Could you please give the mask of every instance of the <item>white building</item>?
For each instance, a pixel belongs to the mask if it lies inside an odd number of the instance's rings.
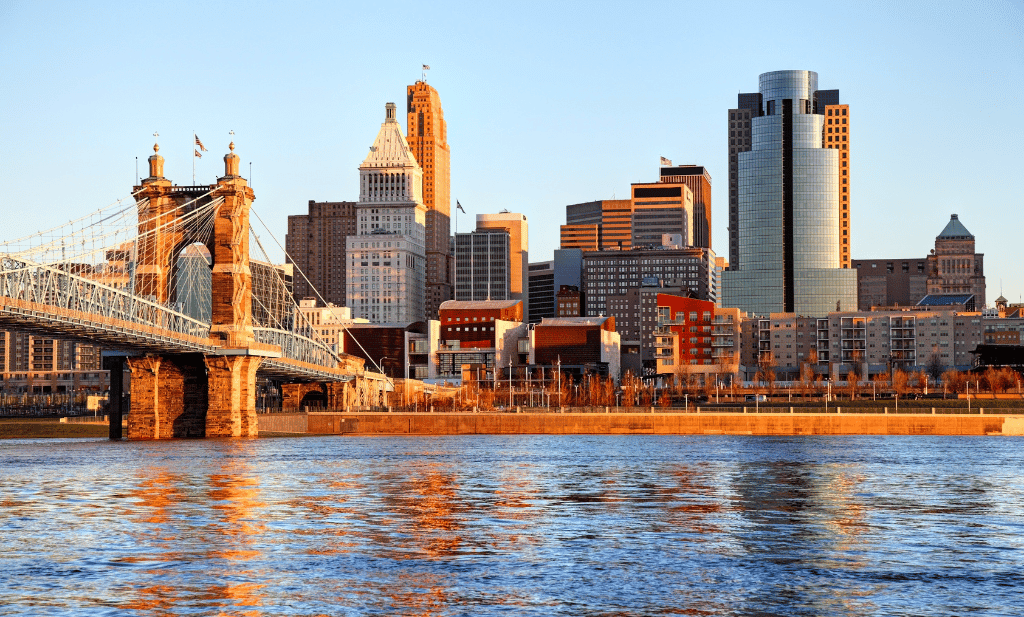
[[[347,304],[352,310],[353,317],[367,319],[373,323],[410,322],[424,320],[425,268],[426,264],[425,235],[426,209],[422,197],[422,171],[411,152],[397,121],[395,103],[387,103],[385,120],[369,153],[360,168],[360,198],[356,206],[356,222],[358,235],[348,237],[346,254],[347,268]]]

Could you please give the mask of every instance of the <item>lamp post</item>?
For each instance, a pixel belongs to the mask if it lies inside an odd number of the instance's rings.
[[[561,407],[562,399],[561,401],[560,370],[560,354],[557,358],[557,364],[556,362],[557,370],[557,377],[558,399],[558,405],[561,411]]]

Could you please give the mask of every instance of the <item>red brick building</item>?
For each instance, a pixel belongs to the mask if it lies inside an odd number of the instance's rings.
[[[677,372],[673,367],[692,365],[701,366],[713,364],[713,323],[715,315],[715,302],[669,294],[657,293],[658,327],[655,333],[659,372],[670,373]],[[671,349],[675,350],[670,354],[666,354],[664,350]],[[675,344],[671,343],[673,336],[676,340]]]
[[[510,361],[515,365],[526,363],[525,353],[520,357],[518,339],[526,337],[522,302],[518,300],[476,301],[459,301],[453,300],[442,303],[439,310],[439,331],[436,358],[437,378],[448,379],[461,379],[463,365],[473,365],[482,369],[479,378],[493,379],[495,360],[500,368],[508,366]]]
[[[532,343],[533,355],[532,364],[548,367],[560,365],[564,371],[568,367],[576,367],[576,371],[587,370],[619,379],[620,338],[615,328],[615,319],[611,316],[604,317],[546,318],[535,326]]]

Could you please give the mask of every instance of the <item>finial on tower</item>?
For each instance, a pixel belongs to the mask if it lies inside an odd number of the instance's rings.
[[[154,143],[153,149],[155,153],[148,158],[150,170],[149,177],[148,179],[163,179],[163,172],[164,158],[158,154],[159,150],[159,143]],[[158,138],[159,136],[158,132],[153,133],[154,138]]]

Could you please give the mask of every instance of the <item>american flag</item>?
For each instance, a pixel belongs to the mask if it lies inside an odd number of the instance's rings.
[[[462,213],[466,213],[466,212],[457,199],[457,208],[458,210],[464,212]]]
[[[199,158],[203,157],[199,150],[195,150],[195,156]]]
[[[201,150],[205,152],[207,150],[198,137],[199,136],[195,136],[195,143],[199,148]],[[201,157],[202,156],[198,154],[197,150],[197,155]]]

